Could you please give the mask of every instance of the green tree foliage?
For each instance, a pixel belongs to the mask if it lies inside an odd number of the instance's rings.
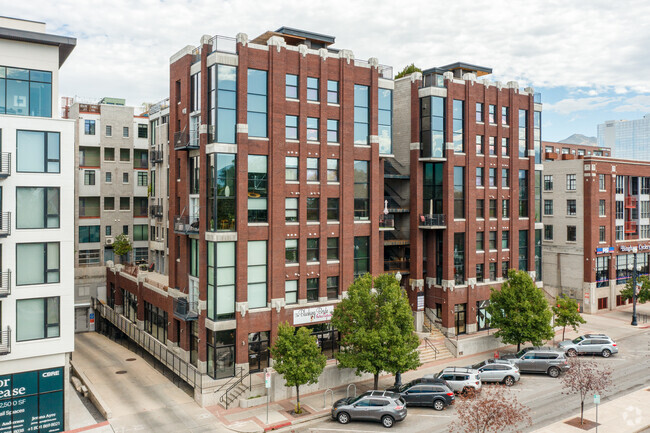
[[[541,345],[543,340],[553,339],[554,333],[550,323],[552,315],[551,311],[542,291],[536,287],[533,281],[526,272],[509,269],[508,278],[502,285],[501,290],[491,289],[490,304],[487,309],[491,317],[489,326],[500,329],[494,334],[507,344],[517,344],[518,352],[522,343],[530,342],[534,345]]]
[[[411,74],[414,72],[422,72],[421,68],[416,67],[413,63],[409,65],[408,65],[401,71],[395,76],[395,80]]]
[[[392,274],[384,274],[373,278],[369,273],[356,279],[348,290],[348,296],[337,305],[333,313],[332,324],[341,334],[341,351],[337,355],[340,368],[355,368],[356,374],[369,373],[374,374],[374,388],[377,389],[379,374],[384,371],[396,374],[417,368],[420,364],[418,351],[419,340],[415,332],[412,312],[406,294]]]
[[[645,275],[637,277],[637,283],[641,285],[641,289],[637,292],[637,302],[644,303],[650,300],[650,279]],[[633,296],[632,285],[632,278],[630,278],[626,284],[625,288],[620,291],[620,293],[623,299],[627,299],[632,300]]]
[[[279,324],[277,340],[270,350],[274,361],[274,369],[284,377],[287,387],[295,386],[297,398],[295,413],[301,413],[299,389],[300,385],[316,383],[326,364],[326,357],[322,354],[315,338],[306,327],[295,328],[287,323]]]
[[[113,250],[115,255],[122,257],[129,253],[132,249],[132,243],[127,235],[123,233],[116,235],[113,245]]]
[[[579,307],[577,301],[562,294],[556,300],[556,305],[552,307],[553,312],[555,315],[555,324],[563,327],[563,332],[562,339],[565,340],[565,332],[566,326],[571,326],[576,332],[580,324],[584,324],[586,322],[579,313]]]

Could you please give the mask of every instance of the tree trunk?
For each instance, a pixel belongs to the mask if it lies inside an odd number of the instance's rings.
[[[372,389],[376,390],[378,389],[378,385],[379,373],[375,373],[374,376],[374,388]]]
[[[521,351],[520,350],[521,343],[518,342],[517,345],[517,352]]]
[[[581,419],[580,424],[583,425],[584,423],[584,399],[581,403]]]
[[[563,335],[562,339],[565,340],[565,330],[566,326],[563,326]]]
[[[299,385],[296,385],[297,403],[295,412],[298,414],[301,413],[300,401],[299,390]]]

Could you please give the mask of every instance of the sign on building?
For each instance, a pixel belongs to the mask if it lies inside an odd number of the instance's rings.
[[[293,317],[293,324],[296,325],[307,324],[331,320],[334,308],[334,305],[324,306],[311,308],[299,309],[294,310]]]

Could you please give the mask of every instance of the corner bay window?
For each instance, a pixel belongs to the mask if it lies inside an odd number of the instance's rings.
[[[248,306],[250,309],[257,308],[263,308],[267,306],[267,241],[248,241]]]
[[[207,372],[209,376],[215,379],[220,379],[235,376],[235,330],[234,330],[216,331],[206,330],[207,368]]]
[[[236,106],[237,69],[236,67],[224,65],[213,65],[208,68],[208,120],[209,142],[229,143],[231,144],[235,143],[236,127]]]
[[[267,95],[267,71],[251,69],[248,69],[248,82],[247,105],[248,110],[247,114],[248,130],[249,137],[267,137],[267,112],[268,108]]]
[[[235,242],[207,242],[207,316],[211,321],[226,320],[231,320],[235,318],[235,262],[236,258],[235,249]]]
[[[440,158],[444,157],[444,153],[446,137],[444,125],[445,123],[445,98],[441,97],[433,96],[431,98],[421,98],[421,156],[427,158]]]
[[[354,88],[354,145],[369,145],[369,86],[355,85]]]
[[[465,247],[465,233],[454,233],[454,276],[455,284],[459,285],[463,285],[465,282],[465,253],[464,255]]]

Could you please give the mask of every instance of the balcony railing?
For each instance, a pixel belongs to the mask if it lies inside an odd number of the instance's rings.
[[[193,234],[199,232],[199,217],[181,216],[176,216],[174,219],[174,229],[175,233],[180,234]]]
[[[237,50],[236,38],[216,35],[210,39],[210,43],[212,46],[212,50],[213,52],[217,51],[220,52],[236,54]]]
[[[419,216],[420,220],[419,223],[419,227],[427,229],[446,228],[445,221],[445,214],[425,214]]]
[[[1,153],[0,154],[0,178],[7,177],[11,175],[11,153],[7,152],[3,152]]]
[[[379,65],[378,70],[379,68],[379,76],[383,78],[392,80],[393,78],[393,67],[391,66],[383,65]]]
[[[380,230],[390,230],[394,229],[395,225],[395,222],[394,215],[390,214],[386,214],[382,213],[379,218],[379,226]]]
[[[190,301],[186,298],[173,298],[173,306],[174,316],[179,319],[185,321],[194,321],[198,319],[198,302],[194,301]]]
[[[625,224],[625,233],[635,233],[637,230],[637,222],[633,221],[626,221]]]
[[[5,297],[11,294],[11,272],[9,269],[8,271],[0,273],[0,298]]]
[[[190,133],[186,131],[174,132],[174,150],[190,150],[199,149],[199,144],[198,139],[190,140]]]
[[[637,198],[632,196],[629,196],[625,198],[625,208],[636,208],[637,206]]]
[[[12,328],[8,327],[6,329],[1,331],[0,334],[0,355],[5,355],[11,353],[11,329]]]
[[[1,215],[0,220],[0,237],[5,237],[11,234],[11,212],[2,212],[0,215]]]
[[[169,107],[169,98],[167,98],[151,106],[149,110],[149,115],[155,114],[156,113],[164,109]]]
[[[154,151],[150,151],[150,159],[152,163],[159,163],[163,162],[163,152],[158,150],[152,150]]]
[[[151,205],[150,208],[150,217],[162,218],[163,216],[163,206],[161,205]]]

